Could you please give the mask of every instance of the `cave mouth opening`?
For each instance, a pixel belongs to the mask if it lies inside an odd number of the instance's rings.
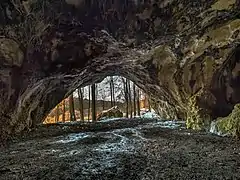
[[[54,107],[44,120],[42,124],[66,123],[71,122],[93,122],[101,120],[108,118],[132,118],[144,116],[145,113],[150,112],[153,118],[155,114],[151,107],[149,97],[143,90],[132,81],[122,76],[107,76],[102,80],[93,84],[86,86],[77,88]]]

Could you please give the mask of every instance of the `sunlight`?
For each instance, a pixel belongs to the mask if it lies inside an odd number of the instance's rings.
[[[139,117],[142,111],[149,111],[149,103],[148,96],[138,87],[131,81],[124,78],[120,76],[107,76],[102,82],[95,84],[96,88],[95,97],[96,115],[98,118],[100,114],[116,106],[123,114],[123,116],[128,118],[133,117]],[[76,89],[70,96],[60,102],[49,114],[46,118],[43,123],[46,124],[50,124],[60,122],[71,122],[71,107],[73,110],[75,119],[74,121],[92,122],[92,99],[91,86],[87,86],[85,87]],[[83,110],[83,116],[81,113]]]

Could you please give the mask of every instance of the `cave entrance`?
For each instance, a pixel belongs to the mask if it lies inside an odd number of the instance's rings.
[[[102,120],[102,119],[123,117],[128,118],[141,117],[147,112],[152,111],[148,95],[140,88],[136,84],[130,80],[121,76],[108,76],[101,81],[101,82],[90,85],[83,87],[78,88],[71,93],[68,97],[62,100],[59,104],[54,107],[45,119],[43,123],[45,124],[49,124],[61,122],[70,122],[74,121],[87,122],[92,122]]]

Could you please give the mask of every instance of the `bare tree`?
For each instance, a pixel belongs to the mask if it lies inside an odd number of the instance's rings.
[[[56,111],[55,122],[59,122],[59,105],[56,106]]]
[[[134,117],[136,117],[136,86],[137,85],[133,84],[133,105]]]
[[[127,79],[126,81],[123,77],[122,79],[122,82],[123,86],[124,94],[126,106],[126,118],[128,118],[128,89],[127,86],[128,88],[127,83]]]
[[[89,99],[88,104],[88,123],[90,120],[90,115],[91,103],[90,98],[91,100],[91,86],[88,86],[89,90],[88,88],[88,95]]]
[[[113,103],[114,107],[116,105],[116,101],[115,92],[115,86],[114,81],[112,75],[111,77],[112,89]]]
[[[62,121],[65,122],[65,118],[66,108],[65,98],[62,103],[63,108],[62,113],[63,113],[62,116]]]
[[[103,91],[102,93],[102,109],[105,110],[105,103],[106,95]]]
[[[95,102],[96,100],[95,104],[96,102],[95,108],[96,106],[96,115],[98,112],[98,101],[99,97],[98,99],[99,93],[99,89],[98,84],[95,84]]]
[[[127,84],[128,94],[129,104],[130,114],[130,118],[132,118],[132,104],[131,91],[130,84],[130,80],[127,80]]]
[[[72,93],[69,98],[69,102],[70,116],[70,121],[76,121],[76,119],[74,107],[74,100],[73,93]]]
[[[92,95],[92,122],[95,122],[96,120],[96,88],[95,84],[93,84],[91,85]]]
[[[83,100],[83,95],[82,88],[79,88],[78,91],[78,95],[79,105],[80,117],[81,121],[84,121],[84,115]]]
[[[149,111],[151,111],[151,110],[150,97],[148,97],[148,103]]]
[[[137,88],[137,113],[139,117],[140,115],[140,97],[141,97],[139,88]]]
[[[113,77],[111,75],[110,80],[110,86],[111,100],[111,105],[112,107],[115,106],[115,98],[114,85]]]
[[[145,95],[144,102],[144,107],[147,108],[148,98],[145,92],[144,97]]]
[[[102,83],[101,84],[100,82],[96,88],[96,96],[98,100],[99,98],[102,108],[103,111],[105,108],[105,101],[107,96],[106,93],[106,84]]]

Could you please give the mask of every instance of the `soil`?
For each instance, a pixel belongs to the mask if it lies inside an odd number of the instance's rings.
[[[223,179],[240,179],[240,143],[236,139],[232,139],[228,137],[218,137],[205,132],[196,132],[185,129],[183,122],[164,122],[153,119],[121,119],[117,120],[93,123],[89,124],[85,123],[76,123],[45,125],[41,125],[33,131],[24,133],[13,139],[9,142],[7,147],[0,149],[0,180],[22,180],[42,180],[47,179],[58,180],[132,180],[189,179],[193,180],[198,179],[220,180]]]

